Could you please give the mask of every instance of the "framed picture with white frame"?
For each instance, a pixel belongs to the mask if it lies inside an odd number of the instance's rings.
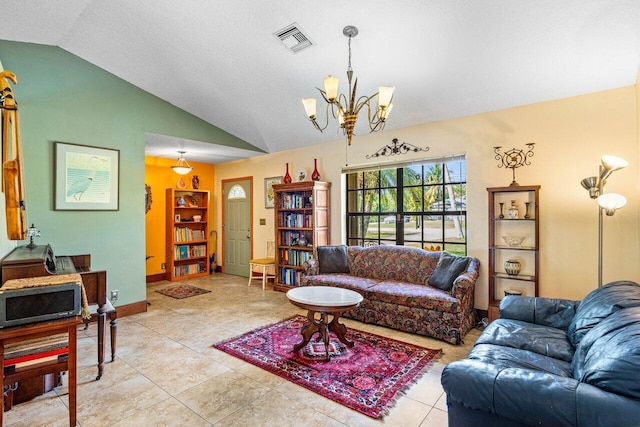
[[[119,210],[119,150],[60,142],[55,142],[55,210]]]

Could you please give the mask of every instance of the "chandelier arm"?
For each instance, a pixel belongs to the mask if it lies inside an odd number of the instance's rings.
[[[317,130],[321,132],[328,127],[329,123],[329,109],[331,104],[329,102],[326,106],[325,113],[325,122],[324,126],[320,126],[315,117],[311,118],[307,117],[312,123]]]
[[[377,108],[372,117],[371,112],[371,106],[368,102],[368,121],[370,129],[370,132],[375,132],[383,130],[385,126],[386,121],[381,118],[379,114],[379,110]]]
[[[322,97],[325,101],[327,104],[331,104],[331,101],[326,97],[326,93],[325,91],[321,89],[316,87],[316,88],[320,93]]]

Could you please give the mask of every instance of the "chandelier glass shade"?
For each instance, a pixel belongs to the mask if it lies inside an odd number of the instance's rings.
[[[184,155],[185,151],[177,151],[180,153],[180,157],[176,165],[172,166],[171,167],[175,173],[182,175],[188,174],[193,169],[184,158]]]
[[[351,67],[351,39],[358,35],[358,29],[353,26],[347,26],[343,29],[343,33],[348,39],[348,48],[349,52],[347,74],[349,89],[348,94],[338,94],[339,79],[331,75],[324,79],[324,90],[317,88],[326,103],[325,120],[324,127],[317,122],[317,104],[315,98],[302,99],[306,115],[316,129],[322,132],[329,125],[329,112],[334,119],[336,119],[346,138],[349,146],[351,143],[356,121],[361,110],[367,106],[367,118],[371,132],[376,132],[382,130],[393,106],[392,101],[395,87],[380,87],[377,93],[370,96],[363,96],[357,97],[357,78],[353,81],[353,71]],[[378,105],[371,105],[375,98]]]

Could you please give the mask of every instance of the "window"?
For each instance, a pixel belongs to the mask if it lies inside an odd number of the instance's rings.
[[[418,164],[410,164],[395,168],[351,172],[347,174],[347,244],[352,245],[368,245],[372,244],[403,245],[434,250],[443,250],[460,255],[466,255],[466,159],[462,156],[445,160]]]
[[[233,185],[229,191],[228,199],[230,200],[237,199],[246,199],[246,194],[244,190],[241,186],[236,184],[237,185]]]

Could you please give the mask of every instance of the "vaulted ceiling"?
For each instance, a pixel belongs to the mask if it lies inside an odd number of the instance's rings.
[[[170,1],[162,0],[0,0],[2,15],[0,39],[58,46],[269,153],[301,147],[342,138],[334,123],[321,134],[306,120],[300,98],[319,97],[316,87],[321,87],[323,78],[330,73],[340,78],[341,93],[346,88],[347,40],[341,31],[345,25],[357,25],[360,34],[352,40],[352,63],[360,95],[373,94],[379,86],[395,86],[394,107],[386,129],[399,128],[635,84],[640,64],[640,0],[443,0],[365,1],[251,0],[229,1],[205,0]],[[295,22],[312,42],[312,46],[294,54],[273,34]],[[148,153],[159,155],[177,156],[173,139],[149,134]],[[356,126],[356,135],[369,132],[365,122]],[[252,153],[239,150],[228,156],[248,156]]]

